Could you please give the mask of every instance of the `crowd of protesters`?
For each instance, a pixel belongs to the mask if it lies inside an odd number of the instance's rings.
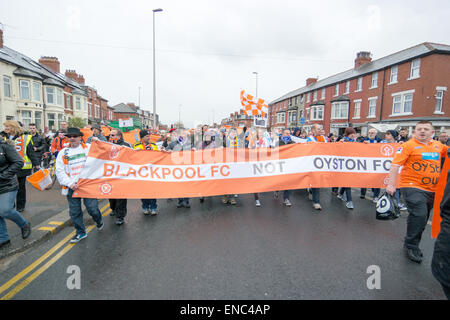
[[[35,124],[30,124],[27,131],[18,121],[9,120],[4,123],[0,148],[0,247],[10,243],[4,218],[12,220],[21,228],[23,238],[28,237],[31,231],[30,223],[19,214],[26,209],[26,178],[35,170],[48,166],[47,153],[56,158],[56,174],[59,182],[68,201],[70,217],[74,223],[76,234],[71,242],[76,243],[87,236],[83,221],[82,201],[95,222],[98,229],[102,229],[104,224],[98,205],[97,199],[85,198],[74,198],[73,193],[78,188],[77,181],[87,156],[92,141],[105,141],[138,150],[145,150],[170,152],[224,148],[274,148],[285,145],[299,143],[399,143],[403,145],[400,154],[395,156],[391,167],[389,184],[385,191],[393,195],[400,209],[409,211],[404,247],[409,260],[421,263],[423,255],[419,248],[419,243],[432,207],[435,184],[426,186],[418,181],[421,176],[411,170],[411,161],[434,160],[439,168],[450,141],[446,132],[442,132],[436,135],[430,122],[422,121],[417,124],[413,136],[409,136],[407,130],[387,130],[382,138],[375,128],[369,128],[367,136],[359,134],[351,127],[346,128],[342,136],[332,134],[326,135],[322,125],[313,124],[309,133],[297,127],[293,130],[286,129],[282,130],[276,129],[269,131],[264,128],[244,128],[240,133],[237,128],[223,129],[210,128],[206,125],[190,130],[172,128],[167,132],[153,132],[161,134],[161,139],[156,143],[151,141],[151,131],[147,129],[140,130],[138,141],[132,145],[124,140],[121,130],[111,127],[109,136],[104,136],[99,125],[91,126],[92,134],[84,143],[83,134],[79,128],[69,128],[66,122],[61,123],[61,127],[54,135],[46,128],[41,136],[38,132]],[[116,225],[122,225],[127,214],[127,199],[110,199],[111,216],[116,216]],[[331,189],[332,193],[345,202],[346,208],[353,209],[352,188],[335,186]],[[158,215],[157,199],[141,199],[143,215]],[[321,210],[320,195],[322,189],[311,185],[307,193],[315,210]],[[238,195],[231,193],[222,196],[222,204],[236,205]],[[190,198],[178,198],[177,208],[190,208]],[[282,190],[284,206],[292,206],[290,199],[291,190]],[[381,192],[380,188],[372,188],[372,201],[376,203]],[[396,189],[395,184],[401,166],[406,173],[401,175],[400,189]],[[262,205],[259,193],[255,193],[254,198],[257,208]],[[360,199],[366,199],[367,188],[360,188]],[[441,282],[447,295],[449,283]],[[274,191],[274,197],[278,198],[279,191]],[[198,199],[202,204],[206,198],[202,197]]]

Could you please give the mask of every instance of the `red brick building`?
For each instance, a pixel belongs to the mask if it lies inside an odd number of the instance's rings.
[[[353,126],[356,130],[365,134],[370,126],[382,131],[387,129],[405,127],[412,131],[413,126],[420,120],[431,120],[437,131],[450,128],[450,99],[447,91],[450,86],[450,46],[446,45],[430,43],[424,43],[373,61],[370,52],[359,52],[355,60],[354,68],[321,80],[309,78],[306,86],[291,92],[274,101],[269,104],[270,127],[287,127],[288,105],[292,98],[303,102],[305,125],[308,129],[313,123],[322,124],[327,134],[331,132],[342,134],[347,126]],[[298,125],[303,126],[299,123],[302,116],[298,115]]]
[[[221,121],[221,125],[229,125],[235,127],[245,127],[249,128],[252,127],[254,120],[253,116],[247,116],[242,109],[238,112],[238,111],[231,113],[229,118],[226,118]]]

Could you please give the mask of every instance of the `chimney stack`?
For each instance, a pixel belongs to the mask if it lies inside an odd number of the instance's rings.
[[[39,59],[39,63],[46,66],[54,71],[58,73],[60,73],[60,62],[59,62],[57,57],[50,57],[44,56]]]
[[[371,53],[366,51],[362,51],[357,53],[357,56],[355,60],[355,69],[357,69],[363,65],[372,62]]]
[[[306,81],[306,86],[308,86],[313,84],[317,82],[318,80],[318,78],[307,78]]]

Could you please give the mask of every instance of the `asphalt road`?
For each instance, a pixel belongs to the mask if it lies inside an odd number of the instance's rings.
[[[73,227],[66,228],[38,246],[0,262],[0,299],[12,291],[11,299],[182,299],[227,299],[281,299],[285,300],[308,299],[370,299],[446,299],[439,284],[432,276],[430,267],[434,241],[430,236],[430,225],[425,229],[421,245],[425,259],[420,265],[409,261],[403,251],[402,243],[406,227],[406,214],[394,221],[379,221],[375,219],[374,203],[359,199],[359,190],[353,190],[355,210],[345,209],[345,203],[331,195],[331,189],[323,189],[321,193],[323,210],[319,212],[313,209],[305,190],[294,191],[291,197],[292,207],[286,207],[270,193],[260,195],[262,207],[255,207],[252,195],[240,195],[235,206],[221,204],[220,197],[207,198],[202,205],[197,199],[191,199],[191,209],[176,208],[176,201],[158,200],[159,216],[143,216],[139,200],[129,200],[127,222],[121,226],[114,225],[115,217],[105,216],[105,228],[100,231],[95,228],[89,232],[88,237],[75,245],[69,245],[65,241],[54,253],[32,268],[33,263],[65,238],[70,238]],[[372,265],[379,266],[381,289],[367,289],[367,279],[372,275],[366,271]],[[68,289],[67,281],[73,275],[67,271],[70,266],[78,266],[80,271],[80,289]],[[11,278],[14,282],[5,290],[5,285]],[[20,274],[25,268],[26,276]]]

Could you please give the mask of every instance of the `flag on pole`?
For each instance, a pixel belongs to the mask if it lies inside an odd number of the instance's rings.
[[[268,105],[264,103],[266,101],[263,99],[258,98],[256,102],[254,98],[252,95],[248,94],[245,93],[245,90],[242,90],[240,94],[241,100],[241,104],[244,108],[243,110],[246,115],[251,116],[251,115],[256,116],[267,117],[268,111]]]

